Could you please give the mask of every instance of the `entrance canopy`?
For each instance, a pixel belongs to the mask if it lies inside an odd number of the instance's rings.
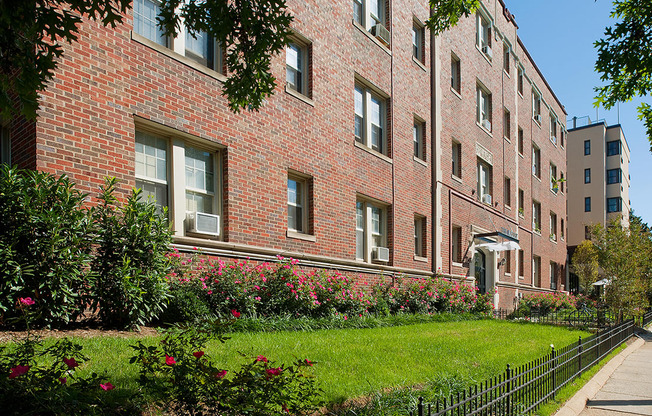
[[[504,241],[502,242],[495,242],[483,243],[476,246],[476,248],[484,248],[490,251],[498,252],[503,251],[520,250],[521,248],[517,242],[513,241]]]

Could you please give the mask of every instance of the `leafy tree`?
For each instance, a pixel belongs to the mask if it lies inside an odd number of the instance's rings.
[[[583,288],[584,293],[590,292],[593,283],[595,283],[598,277],[599,266],[597,249],[591,241],[585,240],[580,243],[575,250],[571,260],[573,272],[578,276],[581,290]]]
[[[38,93],[45,90],[57,67],[57,59],[63,56],[63,41],[70,43],[77,40],[80,25],[85,18],[99,21],[105,26],[113,27],[123,22],[125,14],[131,6],[132,0],[22,0],[18,1],[0,0],[0,111],[6,119],[15,112],[17,101],[22,114],[34,119],[38,105]],[[228,98],[230,107],[235,113],[243,109],[258,110],[266,97],[272,94],[275,86],[275,78],[270,74],[271,57],[283,50],[288,42],[292,17],[286,10],[285,0],[162,0],[159,22],[168,35],[175,35],[180,27],[180,18],[184,19],[191,36],[202,30],[213,36],[226,50],[226,65],[229,76],[224,85],[223,94]]]
[[[431,30],[434,35],[438,35],[449,29],[457,24],[462,16],[467,17],[476,10],[479,4],[479,0],[430,0],[430,4],[432,11],[432,15],[426,22],[426,26]]]
[[[648,0],[615,0],[611,16],[620,20],[611,27],[606,28],[604,37],[595,42],[595,46],[598,50],[598,57],[595,65],[596,71],[601,74],[601,80],[608,83],[604,86],[596,88],[597,95],[595,105],[602,105],[605,109],[610,109],[619,102],[627,102],[637,96],[647,96],[652,90],[652,3]],[[650,143],[650,149],[652,153],[652,108],[648,103],[643,103],[638,107],[639,119],[644,122]]]

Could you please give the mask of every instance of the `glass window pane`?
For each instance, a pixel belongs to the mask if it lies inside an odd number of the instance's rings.
[[[185,55],[190,58],[203,65],[212,69],[215,69],[214,61],[215,47],[214,38],[205,32],[194,33],[194,37],[188,32],[186,32],[185,41]]]
[[[211,214],[213,213],[213,197],[211,196],[198,193],[190,191],[186,191],[186,210],[190,212],[199,212]]]
[[[162,30],[158,26],[156,19],[160,12],[159,2],[154,0],[135,0],[133,4],[134,12],[134,31],[140,35],[152,41],[167,47],[167,42]]]
[[[185,149],[186,186],[192,188],[210,193],[214,193],[214,173],[213,158],[211,153],[201,150],[189,147]]]
[[[135,161],[136,175],[165,182],[167,181],[167,142],[163,139],[144,133],[136,131]]]

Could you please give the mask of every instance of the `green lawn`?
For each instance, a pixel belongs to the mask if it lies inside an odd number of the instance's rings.
[[[236,333],[225,344],[211,343],[205,351],[224,368],[233,368],[235,363],[243,360],[238,351],[251,356],[264,355],[278,363],[289,363],[296,358],[304,358],[318,362],[314,371],[328,402],[340,402],[348,398],[361,396],[390,387],[420,385],[435,381],[441,385],[468,385],[477,383],[504,370],[507,363],[517,365],[525,363],[549,351],[551,343],[561,347],[577,340],[578,336],[586,337],[588,333],[559,327],[491,320],[431,323],[385,328],[325,330],[310,332]],[[78,340],[91,361],[84,365],[86,371],[105,372],[117,389],[131,391],[136,385],[137,367],[129,364],[128,360],[132,353],[128,345],[135,343],[134,339],[97,337]],[[146,342],[156,342],[152,337]]]

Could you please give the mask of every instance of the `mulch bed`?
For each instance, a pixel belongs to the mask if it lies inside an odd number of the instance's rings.
[[[138,330],[124,330],[106,329],[95,327],[79,327],[72,329],[39,329],[31,331],[32,335],[36,335],[42,338],[52,338],[75,337],[85,338],[96,337],[111,337],[130,338],[135,337],[140,338],[158,335],[158,331],[154,328],[150,327],[142,327]],[[26,336],[26,331],[22,331],[6,330],[0,329],[0,343],[4,343],[23,338]]]

